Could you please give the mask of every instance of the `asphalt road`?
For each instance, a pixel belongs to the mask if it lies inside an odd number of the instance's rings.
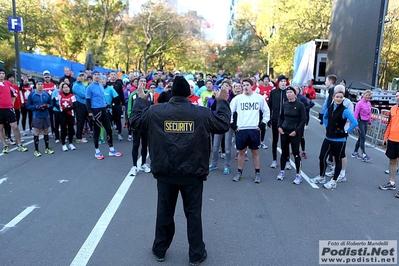
[[[180,199],[175,213],[176,233],[172,244],[162,264],[155,261],[151,252],[156,214],[156,180],[149,174],[141,172],[135,177],[130,176],[132,143],[125,140],[115,142],[115,148],[123,152],[123,156],[118,158],[106,156],[103,161],[95,160],[92,140],[86,144],[76,144],[77,151],[61,152],[61,144],[50,143],[56,153],[38,158],[33,156],[32,136],[24,137],[30,151],[23,153],[14,150],[8,154],[0,156],[0,265],[177,265],[188,265],[188,248],[184,213]],[[350,157],[356,140],[349,137],[346,152],[348,156],[347,182],[338,184],[337,189],[327,190],[318,185],[313,187],[306,180],[299,186],[291,184],[295,174],[294,170],[287,171],[284,181],[275,180],[280,169],[271,169],[271,148],[260,150],[262,183],[253,184],[254,172],[252,161],[245,163],[243,180],[237,183],[231,180],[237,169],[236,160],[232,161],[232,173],[227,176],[222,174],[223,159],[219,159],[219,169],[211,172],[205,183],[203,201],[203,217],[204,239],[209,258],[201,265],[319,265],[319,240],[397,240],[399,236],[398,222],[399,218],[398,206],[399,200],[394,197],[395,191],[380,191],[378,185],[388,182],[388,176],[383,172],[388,166],[388,160],[381,149],[368,146],[367,151],[373,162],[365,163]],[[308,159],[302,161],[303,176],[311,178],[318,174],[318,157],[325,130],[312,118],[306,133]],[[267,145],[271,144],[271,131],[267,135]],[[101,150],[106,154],[107,146],[103,143]],[[44,143],[41,139],[40,146],[43,152]]]

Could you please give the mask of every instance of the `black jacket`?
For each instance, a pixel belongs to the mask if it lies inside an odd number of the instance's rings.
[[[205,180],[209,172],[210,142],[210,133],[222,134],[228,131],[231,114],[228,102],[223,100],[219,100],[217,106],[217,111],[215,116],[208,108],[193,105],[186,97],[174,96],[169,102],[155,105],[148,107],[146,101],[141,98],[136,99],[134,104],[130,121],[132,127],[140,127],[148,132],[149,151],[151,162],[151,169],[155,178],[162,182],[171,184],[184,185],[195,184]]]
[[[269,99],[268,104],[270,111],[270,116],[271,114],[270,120],[274,122],[277,122],[280,116],[281,111],[283,103],[288,101],[288,99],[286,95],[286,90],[281,90],[280,88],[276,88],[271,91]]]

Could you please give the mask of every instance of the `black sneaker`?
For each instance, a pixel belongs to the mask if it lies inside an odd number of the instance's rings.
[[[381,185],[378,187],[382,190],[396,190],[396,184],[393,184],[392,186],[391,182],[389,182],[383,185]]]
[[[156,261],[160,262],[164,262],[165,260],[165,256],[162,257],[157,255],[153,250],[153,254],[156,260]]]
[[[201,259],[195,262],[190,262],[189,265],[192,266],[197,266],[203,262],[207,257],[207,251],[205,250]]]

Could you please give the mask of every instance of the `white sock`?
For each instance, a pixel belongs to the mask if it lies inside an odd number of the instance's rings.
[[[340,175],[345,176],[345,174],[346,170],[341,170]]]
[[[98,153],[100,152],[100,149],[95,149],[95,152]]]
[[[391,185],[395,185],[395,182],[394,181],[390,181]]]
[[[110,152],[113,152],[114,151],[114,147],[109,147]]]

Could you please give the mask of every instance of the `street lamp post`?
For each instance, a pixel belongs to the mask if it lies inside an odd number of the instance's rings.
[[[267,74],[269,77],[270,73],[270,51],[268,47],[267,60]],[[271,32],[268,43],[269,46],[270,40],[273,36],[273,35],[275,32],[275,27],[273,24],[271,28]]]
[[[16,55],[16,71],[17,69],[16,78],[17,83],[18,85],[21,80],[21,71],[20,56],[19,47],[18,32],[14,30],[15,51]],[[16,16],[16,7],[15,0],[12,0],[13,17],[15,18]]]

